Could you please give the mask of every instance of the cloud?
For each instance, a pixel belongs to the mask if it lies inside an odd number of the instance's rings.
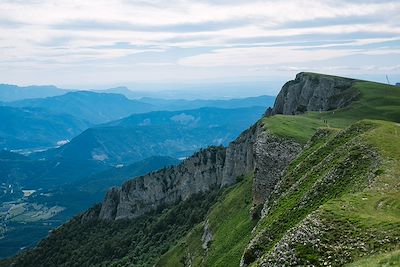
[[[197,79],[223,77],[235,77],[265,73],[275,76],[275,71],[287,72],[280,66],[302,67],[310,62],[350,58],[356,55],[362,58],[365,65],[372,66],[375,62],[368,62],[372,54],[388,61],[389,53],[398,60],[400,28],[400,2],[392,0],[322,0],[316,1],[294,0],[275,1],[267,0],[175,0],[168,1],[154,0],[62,0],[58,1],[46,0],[2,0],[0,4],[0,68],[7,71],[0,72],[0,80],[19,77],[8,82],[27,82],[24,77],[36,77],[38,83],[46,83],[49,77],[63,81],[67,80],[65,73],[79,77],[89,68],[98,71],[98,79],[106,78],[99,73],[109,73],[110,67],[120,72],[112,78],[129,81],[137,77],[149,80],[165,78],[166,73],[174,79],[190,78]],[[385,62],[380,62],[374,70],[378,72],[384,72]],[[397,71],[393,64],[386,63],[386,67],[392,71]],[[348,68],[349,73],[362,70],[358,68]],[[83,83],[89,83],[88,78],[81,78]],[[346,66],[346,64],[328,64],[332,66]],[[137,72],[137,76],[131,74],[133,70]],[[22,77],[21,70],[26,71]],[[263,71],[249,71],[257,69]]]
[[[56,29],[65,30],[90,31],[96,30],[101,31],[121,31],[144,32],[171,32],[176,33],[207,32],[225,29],[234,28],[248,23],[243,20],[239,20],[231,19],[233,20],[219,21],[213,21],[181,23],[174,24],[156,25],[137,24],[124,21],[110,21],[80,20],[65,22],[53,25],[52,28]]]
[[[316,60],[326,59],[343,56],[350,54],[352,53],[350,51],[338,50],[317,50],[315,49],[311,51],[305,50],[297,50],[297,47],[287,47],[282,46],[278,47],[257,47],[235,48],[230,48],[214,50],[210,53],[202,54],[184,58],[177,63],[187,66],[203,67],[212,66],[226,66],[239,65],[250,66],[270,64],[277,64],[307,61],[311,59]]]
[[[349,66],[341,65],[343,66],[338,66],[332,65],[334,66],[313,67],[301,66],[280,66],[276,68],[276,70],[281,71],[297,72],[312,71],[322,71],[326,72],[339,71],[353,71],[355,70],[364,72],[365,71],[374,71],[389,70],[391,71],[396,70],[400,70],[400,65],[386,66],[382,66],[384,67],[373,65],[353,66]]]
[[[345,25],[364,24],[368,24],[382,21],[382,18],[374,16],[370,16],[364,15],[366,16],[351,16],[320,18],[313,19],[309,20],[295,21],[289,21],[275,26],[279,29],[294,28],[310,28],[327,26],[338,25]]]
[[[25,23],[13,20],[12,19],[0,18],[0,28],[10,28],[15,29],[13,28],[18,28],[22,27],[26,25]]]

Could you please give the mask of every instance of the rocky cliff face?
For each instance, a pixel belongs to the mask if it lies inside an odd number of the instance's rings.
[[[120,188],[113,188],[109,190],[101,207],[99,218],[107,220],[135,218],[162,205],[171,204],[181,200],[186,200],[192,195],[199,192],[205,192],[212,188],[221,186],[222,176],[224,166],[226,149],[222,147],[212,147],[200,151],[177,166],[163,169],[128,181]]]
[[[129,218],[135,218],[162,205],[174,203],[181,200],[185,200],[195,193],[208,191],[212,188],[225,186],[233,184],[238,176],[254,172],[255,176],[253,182],[253,205],[261,207],[274,188],[281,175],[290,162],[301,152],[302,146],[296,142],[272,135],[265,129],[260,121],[245,131],[233,142],[227,148],[219,147],[213,147],[200,151],[184,161],[180,165],[160,170],[126,182],[121,188],[114,188],[109,190],[101,206],[99,219],[109,220]],[[295,114],[310,110],[328,110],[342,107],[358,96],[359,92],[352,88],[353,80],[349,79],[341,79],[331,76],[318,75],[309,73],[299,73],[295,80],[289,82],[284,85],[276,100],[274,107],[267,114]]]
[[[238,176],[250,173],[254,171],[256,160],[255,152],[253,148],[256,141],[258,133],[260,129],[260,125],[257,123],[244,132],[234,141],[230,143],[226,150],[226,155],[224,167],[223,171],[222,186],[233,184]]]
[[[273,135],[261,128],[258,132],[257,136],[257,140],[254,147],[253,147],[255,155],[255,175],[253,181],[253,205],[256,206],[261,205],[265,202],[269,195],[271,193],[283,172],[289,164],[302,150],[302,146],[294,141],[278,137]]]
[[[353,88],[352,87],[354,80],[350,79],[336,77],[310,73],[298,73],[295,79],[286,83],[281,90],[276,99],[273,109],[269,111],[269,115],[279,114],[292,115],[303,113],[306,111],[326,111],[344,107],[359,96],[359,91]]]
[[[185,200],[194,194],[200,192],[206,192],[212,188],[225,186],[233,184],[238,176],[253,172],[255,167],[255,157],[253,146],[256,140],[256,132],[259,125],[255,125],[243,133],[233,142],[227,148],[221,147],[211,147],[200,151],[177,166],[163,169],[134,179],[126,182],[121,188],[113,188],[108,191],[101,207],[99,218],[106,220],[133,218],[137,217],[162,205],[171,204],[181,200]]]
[[[233,184],[238,176],[244,175],[255,172],[255,177],[253,186],[254,204],[262,204],[277,182],[277,178],[287,165],[301,150],[301,146],[294,142],[276,137],[266,133],[261,123],[257,123],[243,133],[226,148],[220,147],[210,147],[195,154],[191,157],[183,161],[180,165],[168,168],[142,176],[126,182],[121,188],[113,188],[108,191],[100,209],[99,219],[108,220],[134,218],[142,215],[162,205],[171,204],[181,200],[186,200],[195,193],[208,191],[212,188],[227,186]]]

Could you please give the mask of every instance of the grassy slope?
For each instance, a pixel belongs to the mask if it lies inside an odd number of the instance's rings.
[[[358,81],[353,86],[361,92],[361,98],[348,107],[336,111],[322,112],[310,112],[301,116],[294,116],[278,115],[268,118],[264,118],[263,123],[267,129],[279,136],[291,138],[303,143],[307,142],[319,127],[330,126],[328,127],[344,128],[361,119],[374,119],[400,122],[400,88],[372,82]],[[325,119],[329,124],[324,124]]]
[[[256,264],[265,263],[281,265],[291,263],[286,261],[277,262],[276,246],[283,242],[290,243],[289,247],[297,247],[293,253],[298,257],[297,264],[309,264],[322,265],[326,262],[337,266],[371,254],[384,252],[397,249],[400,236],[400,212],[399,175],[400,128],[398,124],[390,122],[363,120],[340,132],[333,131],[326,137],[319,139],[295,161],[289,167],[276,192],[271,196],[268,214],[257,225],[254,246],[246,250],[245,257],[247,262]],[[288,231],[300,225],[317,235],[309,236],[303,241],[288,236]],[[313,229],[305,219],[310,213],[314,213],[321,225]],[[377,175],[373,182],[371,178]],[[317,238],[318,242],[313,243]]]
[[[208,214],[207,218],[213,237],[211,244],[207,252],[201,247],[201,238],[203,234],[204,223],[197,226],[177,245],[162,257],[156,266],[186,266],[189,261],[192,262],[192,266],[238,266],[243,250],[251,238],[251,231],[257,222],[251,220],[250,215],[250,210],[252,202],[251,196],[252,184],[252,176],[246,176],[244,179],[233,187],[228,189],[220,201],[213,206]]]
[[[372,267],[393,266],[399,266],[400,260],[400,250],[395,250],[395,251],[369,257],[359,260],[353,263],[346,265],[349,267]]]
[[[286,232],[302,222],[307,215],[314,211],[318,211],[323,222],[331,222],[328,226],[331,232],[322,234],[323,242],[341,245],[345,244],[334,243],[335,239],[343,239],[343,232],[354,236],[356,240],[349,238],[353,243],[370,241],[367,254],[358,247],[351,252],[343,250],[342,254],[351,253],[345,260],[350,262],[363,256],[372,254],[373,249],[379,252],[396,249],[396,235],[398,235],[400,198],[398,194],[400,174],[399,170],[400,142],[399,138],[400,130],[398,124],[375,121],[363,121],[345,131],[340,131],[362,119],[370,119],[400,122],[400,88],[370,82],[358,81],[354,86],[361,91],[361,98],[348,107],[334,112],[310,112],[301,116],[288,116],[278,115],[262,120],[267,130],[279,136],[293,139],[305,144],[319,129],[323,128],[309,147],[291,165],[281,186],[281,192],[276,192],[274,206],[267,217],[258,224],[256,233],[268,232],[268,242],[256,244],[266,258],[276,244],[284,237]],[[216,236],[207,254],[201,247],[201,237],[203,233],[203,225],[199,225],[178,245],[163,256],[158,266],[183,266],[189,252],[192,258],[192,266],[238,266],[239,258],[226,252],[231,246],[222,246],[223,242],[217,240],[239,238],[237,233],[228,228],[222,229],[213,227],[211,222],[211,228]],[[304,259],[303,264],[311,263],[318,264],[318,258],[329,257],[334,247],[325,247],[326,253],[303,246],[297,246],[296,253]],[[334,170],[344,178],[330,184],[324,188],[321,182],[328,172]],[[227,214],[220,209],[213,209],[210,215],[220,211],[219,217],[223,220],[225,225],[239,225],[234,220],[233,214]],[[399,263],[398,253],[384,254],[370,260],[377,262],[385,261]],[[368,190],[362,190],[369,182],[371,172],[375,172],[379,176]],[[375,238],[379,241],[385,240],[387,234],[391,234],[391,238],[385,244],[377,243],[366,233],[378,235]],[[380,167],[376,170],[370,166],[376,164],[375,151],[380,154]],[[250,230],[248,228],[242,238],[237,241],[245,242],[249,241]],[[224,200],[215,207],[226,205]],[[278,198],[283,192],[287,194],[282,198]],[[305,198],[308,202],[300,208]],[[243,209],[236,209],[236,213],[241,213]],[[318,195],[316,188],[323,191]],[[322,162],[318,168],[312,168]],[[246,221],[251,222],[247,216]],[[338,172],[338,166],[342,173]]]
[[[375,83],[359,81],[354,85],[361,93],[361,98],[348,107],[334,112],[310,112],[301,116],[287,116],[279,115],[263,119],[266,129],[279,136],[294,139],[305,144],[320,126],[332,129],[331,141],[321,139],[302,154],[289,168],[282,182],[280,191],[276,193],[270,212],[258,225],[257,230],[256,245],[246,251],[245,256],[251,262],[259,257],[255,253],[264,254],[258,263],[273,262],[268,260],[277,244],[285,238],[286,231],[302,223],[306,216],[316,210],[320,219],[331,232],[323,232],[321,243],[337,245],[325,247],[323,252],[315,248],[309,249],[300,246],[296,251],[297,255],[305,260],[302,264],[324,264],[313,260],[329,256],[329,250],[337,250],[333,254],[342,254],[343,262],[332,260],[333,264],[340,265],[368,255],[398,248],[400,232],[400,178],[400,124],[381,121],[364,121],[355,125],[369,128],[361,131],[353,126],[336,135],[337,128],[344,128],[364,118],[400,122],[400,88]],[[328,170],[345,169],[348,160],[353,163],[341,176],[341,181],[328,190],[315,190],[323,180]],[[373,151],[378,152],[380,160],[374,183],[362,191],[368,183],[369,167],[374,164]],[[350,241],[357,245],[357,241],[367,243],[364,247],[360,245],[348,250],[339,248],[343,246],[351,247]],[[400,264],[399,257],[390,255],[390,260]],[[305,198],[308,202],[306,206],[301,206]],[[351,138],[345,138],[346,132]],[[324,125],[324,119],[329,122]],[[368,152],[369,148],[374,149]]]

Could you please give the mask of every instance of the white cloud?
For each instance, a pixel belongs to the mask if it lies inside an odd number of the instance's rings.
[[[0,68],[7,68],[7,73],[0,74],[0,80],[9,77],[18,77],[18,72],[23,69],[32,71],[31,76],[38,70],[48,70],[50,75],[63,79],[63,75],[56,71],[67,68],[79,72],[90,67],[97,70],[101,66],[117,66],[127,74],[133,65],[149,68],[148,79],[153,79],[153,73],[158,69],[179,64],[187,68],[194,67],[192,74],[203,71],[198,77],[207,77],[205,68],[214,68],[209,74],[209,78],[216,73],[215,68],[224,68],[231,66],[248,69],[267,64],[290,65],[311,60],[324,60],[357,54],[372,55],[398,54],[400,30],[400,1],[365,1],[325,0],[315,1],[295,0],[277,1],[265,0],[261,1],[241,0],[173,0],[169,1],[153,0],[93,0],[89,1],[71,0],[44,0],[40,1],[32,0],[21,1],[2,0],[0,7]],[[125,47],[118,47],[118,43],[130,44]],[[42,79],[47,75],[36,75],[37,79]],[[181,75],[180,71],[175,73],[177,80]],[[22,77],[14,82],[24,82]],[[133,57],[141,54],[146,55],[142,57]],[[385,46],[383,42],[393,42]],[[125,76],[128,81],[131,76]]]
[[[215,50],[211,53],[204,54],[183,58],[178,62],[183,65],[199,67],[216,66],[242,65],[249,66],[271,64],[277,64],[298,62],[302,62],[312,60],[320,60],[343,56],[351,54],[351,51],[339,50],[298,50],[299,47],[251,47],[247,48],[231,48]]]

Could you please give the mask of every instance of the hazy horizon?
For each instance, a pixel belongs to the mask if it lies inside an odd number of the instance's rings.
[[[0,84],[5,84],[14,85],[22,87],[33,86],[55,86],[58,88],[68,90],[86,90],[90,91],[95,90],[99,92],[119,88],[125,88],[133,92],[147,94],[148,96],[157,97],[155,94],[160,93],[160,98],[173,99],[219,99],[240,98],[260,96],[263,95],[276,96],[282,87],[286,82],[295,78],[295,74],[284,80],[264,80],[260,79],[235,81],[230,81],[222,79],[218,80],[207,80],[184,82],[151,82],[137,83],[133,82],[127,83],[101,84],[85,85],[73,84],[69,85],[47,84],[15,84],[0,82]],[[387,83],[386,75],[354,75],[348,77],[383,83]],[[400,83],[400,75],[389,75],[388,77],[391,84]],[[202,93],[208,93],[204,96]]]
[[[325,0],[310,2],[290,0],[277,3],[273,1],[178,0],[166,2],[157,0],[59,1],[42,0],[12,1],[6,0],[0,2],[0,82],[20,85],[51,84],[64,88],[95,89],[136,84],[165,84],[215,82],[285,81],[293,78],[297,72],[308,71],[332,74],[385,82],[387,74],[393,83],[400,81],[400,2],[390,0],[383,1],[371,0],[333,1]]]

